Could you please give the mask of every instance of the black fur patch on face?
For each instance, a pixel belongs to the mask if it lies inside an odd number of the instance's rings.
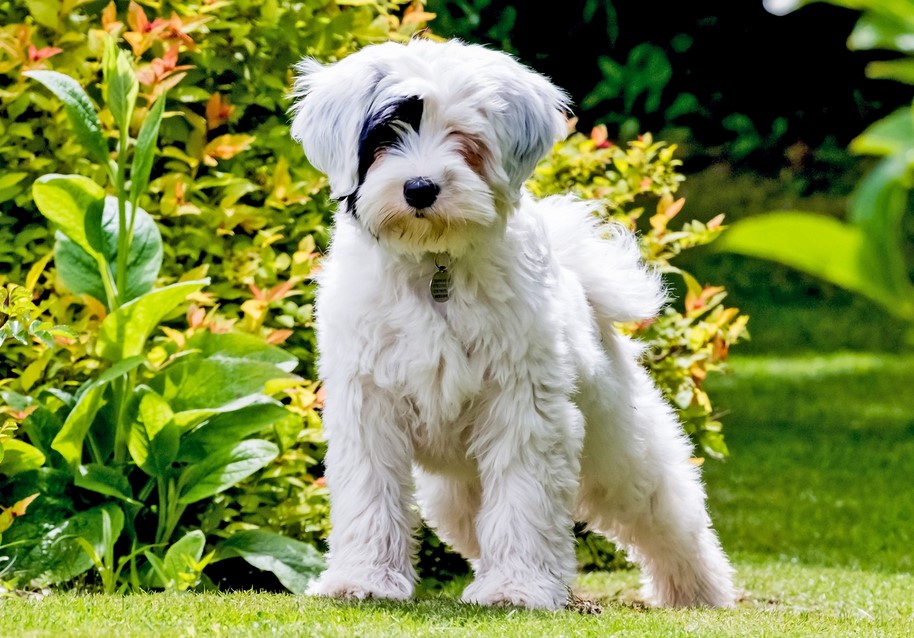
[[[342,197],[340,200],[345,210],[353,216],[356,220],[360,219],[356,207],[356,201],[357,203],[359,189],[357,189],[350,194]]]
[[[364,124],[360,133],[358,151],[359,164],[358,169],[358,184],[362,184],[369,168],[375,160],[376,154],[379,150],[395,145],[401,134],[396,124],[407,126],[418,132],[424,106],[422,98],[418,96],[410,96],[386,103],[368,118]]]

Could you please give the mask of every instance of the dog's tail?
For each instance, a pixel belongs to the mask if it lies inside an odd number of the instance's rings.
[[[614,322],[640,321],[654,317],[667,300],[667,294],[659,274],[644,265],[635,236],[620,224],[604,224],[596,215],[597,203],[578,200],[569,196],[555,196],[541,200],[540,204],[553,252],[563,267],[573,272],[581,282],[588,300],[599,319]]]

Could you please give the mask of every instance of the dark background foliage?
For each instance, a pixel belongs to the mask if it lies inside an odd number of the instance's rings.
[[[753,129],[761,137],[750,156],[758,166],[771,169],[781,165],[785,149],[797,143],[812,149],[827,144],[842,148],[867,125],[909,101],[905,87],[891,81],[864,81],[864,66],[879,54],[848,51],[845,41],[858,15],[854,12],[829,5],[813,5],[782,17],[767,13],[760,1],[707,0],[703,2],[607,2],[596,0],[573,0],[561,3],[561,8],[545,10],[504,0],[429,0],[428,9],[436,13],[435,32],[511,50],[525,62],[554,79],[573,96],[582,130],[601,122],[614,122],[612,114],[626,110],[621,95],[587,109],[585,99],[603,77],[598,61],[602,56],[624,63],[632,50],[649,43],[663,52],[669,63],[669,82],[663,87],[659,107],[647,108],[643,94],[630,110],[639,118],[641,131],[659,132],[672,126],[690,130],[692,159],[722,157],[737,138]],[[681,94],[694,95],[695,101],[681,107],[695,106],[681,115],[667,111]],[[651,72],[662,75],[666,68],[661,64]],[[618,136],[610,125],[610,138]]]

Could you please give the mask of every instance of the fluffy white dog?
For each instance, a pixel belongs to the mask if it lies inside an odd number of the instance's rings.
[[[414,40],[407,45],[391,43],[368,47],[328,67],[307,59],[298,68],[293,136],[302,143],[310,161],[328,175],[333,197],[340,201],[330,252],[320,276],[317,307],[320,371],[327,393],[323,417],[328,440],[326,471],[332,506],[327,570],[311,587],[312,594],[350,598],[409,598],[414,591],[415,500],[439,536],[470,560],[476,576],[462,596],[467,602],[555,609],[565,605],[575,568],[573,520],[584,521],[621,545],[643,570],[646,598],[657,606],[732,605],[731,568],[710,525],[699,474],[678,421],[638,362],[640,347],[616,331],[614,322],[651,318],[665,301],[659,278],[641,265],[635,240],[626,232],[598,226],[591,205],[563,197],[534,201],[522,185],[565,128],[566,96],[547,80],[504,54],[471,45]]]

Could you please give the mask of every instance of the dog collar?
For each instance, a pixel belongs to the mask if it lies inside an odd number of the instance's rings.
[[[429,284],[429,288],[432,299],[437,303],[444,303],[449,300],[450,292],[451,276],[448,270],[449,260],[447,254],[440,254],[435,256],[435,265],[437,269],[432,276]]]

